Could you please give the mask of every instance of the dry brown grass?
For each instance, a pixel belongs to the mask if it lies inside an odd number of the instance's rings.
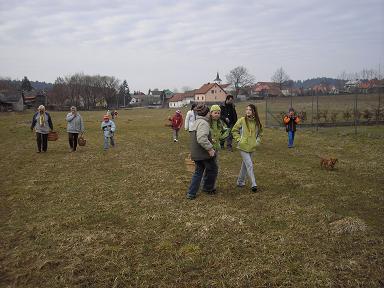
[[[240,165],[240,154],[220,151],[219,193],[213,197],[200,193],[195,201],[187,201],[185,196],[191,175],[185,171],[184,160],[188,152],[188,134],[183,132],[179,144],[172,143],[171,130],[162,124],[171,111],[137,109],[120,112],[117,121],[116,148],[106,152],[102,151],[102,137],[99,126],[103,112],[85,112],[87,145],[75,153],[69,153],[65,130],[64,113],[52,113],[54,123],[60,133],[60,140],[49,143],[48,154],[36,154],[34,138],[28,127],[32,113],[12,114],[0,114],[2,160],[0,165],[2,176],[0,187],[0,287],[325,287],[379,287],[383,284],[384,266],[383,192],[384,170],[383,127],[361,128],[357,137],[347,129],[297,131],[296,149],[286,149],[286,133],[280,129],[266,129],[263,142],[255,156],[255,172],[261,192],[253,195],[248,189],[237,189],[234,184]],[[340,160],[335,171],[320,170],[319,156],[336,156]]]

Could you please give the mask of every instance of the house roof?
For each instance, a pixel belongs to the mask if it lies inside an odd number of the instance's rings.
[[[221,87],[222,86],[216,83],[207,83],[203,85],[200,88],[195,91],[195,94],[205,94],[211,89],[215,86],[217,86],[223,90],[225,90]]]
[[[8,93],[2,92],[4,93],[0,93],[0,102],[5,103],[15,103],[19,101],[21,96],[21,94],[17,93],[18,94]]]
[[[169,101],[170,102],[178,102],[183,100],[187,98],[192,98],[194,97],[194,93],[188,92],[184,92],[186,93],[177,93],[172,96]]]

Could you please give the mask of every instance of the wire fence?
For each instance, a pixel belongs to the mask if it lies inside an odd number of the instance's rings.
[[[296,113],[301,119],[301,127],[324,127],[347,126],[375,125],[384,124],[384,110],[381,93],[377,94],[358,94],[336,95],[328,95],[322,96],[318,95],[310,96],[276,97],[267,97],[265,100],[266,117],[265,122],[267,127],[278,127],[283,125],[283,117],[288,111],[290,107],[294,108]]]

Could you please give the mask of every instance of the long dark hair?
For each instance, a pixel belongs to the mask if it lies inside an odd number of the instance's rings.
[[[197,105],[198,104],[194,103],[191,105],[191,109],[189,110],[194,110],[194,109]]]
[[[252,117],[255,119],[257,127],[260,129],[258,130],[262,130],[262,125],[260,121],[260,119],[258,113],[257,107],[253,104],[250,104],[246,106],[249,107],[250,107],[252,111]],[[248,118],[249,117],[245,116],[245,120],[248,131],[249,129]]]

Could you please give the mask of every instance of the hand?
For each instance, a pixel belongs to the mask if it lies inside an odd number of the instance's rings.
[[[215,155],[215,151],[216,150],[212,149],[208,151],[210,157],[214,157]]]
[[[225,118],[225,120],[228,124],[230,122],[229,118]]]

